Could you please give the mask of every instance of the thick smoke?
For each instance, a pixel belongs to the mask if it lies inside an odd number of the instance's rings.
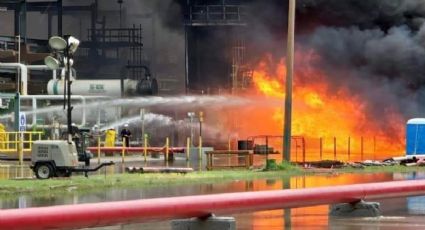
[[[400,112],[407,118],[421,115],[425,110],[422,105],[425,84],[425,26],[424,22],[425,12],[425,2],[418,0],[409,0],[401,1],[397,0],[353,1],[349,0],[343,1],[318,1],[303,0],[299,6],[299,13],[307,20],[306,14],[314,15],[308,19],[320,22],[313,28],[309,28],[310,32],[305,34],[301,46],[307,46],[311,48],[321,57],[314,65],[325,70],[335,88],[346,87],[348,86],[352,93],[361,97],[368,101],[368,109],[374,117],[385,117],[389,107]],[[384,122],[389,122],[384,119],[379,119]]]

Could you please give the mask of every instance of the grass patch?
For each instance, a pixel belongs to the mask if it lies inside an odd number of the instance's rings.
[[[303,171],[300,167],[294,164],[285,161],[280,163],[276,163],[276,160],[267,160],[265,171],[285,171],[290,172],[299,173]]]
[[[31,193],[47,196],[57,194],[61,194],[68,192],[76,192],[83,193],[111,188],[139,188],[169,186],[174,186],[190,184],[224,183],[236,180],[276,179],[293,176],[310,175],[315,175],[319,173],[355,173],[359,174],[366,173],[391,173],[398,172],[403,173],[425,171],[425,167],[386,166],[372,166],[361,169],[355,168],[347,168],[328,170],[326,171],[304,170],[298,166],[288,163],[277,164],[270,162],[269,169],[262,171],[245,170],[229,171],[218,171],[196,172],[185,174],[125,174],[105,175],[92,175],[87,178],[80,176],[75,176],[63,179],[57,178],[46,180],[26,179],[28,180],[0,180],[0,197],[5,197]]]

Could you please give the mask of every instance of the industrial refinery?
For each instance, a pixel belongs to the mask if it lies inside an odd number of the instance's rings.
[[[425,100],[425,3],[421,0],[370,0],[366,1],[332,0],[0,0],[0,229],[192,229],[258,230],[273,229],[384,229],[389,228],[424,229],[425,185]]]

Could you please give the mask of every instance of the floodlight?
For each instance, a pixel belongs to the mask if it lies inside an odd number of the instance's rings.
[[[49,45],[52,49],[59,50],[63,50],[67,47],[67,43],[63,38],[56,36],[54,36],[49,39]]]
[[[69,36],[67,40],[68,42],[69,47],[69,51],[71,54],[76,52],[77,49],[80,43],[80,41],[74,37],[73,36]]]
[[[52,70],[56,70],[60,68],[60,62],[55,58],[51,56],[47,56],[46,58],[45,56],[44,62],[47,67],[48,65],[48,68]]]

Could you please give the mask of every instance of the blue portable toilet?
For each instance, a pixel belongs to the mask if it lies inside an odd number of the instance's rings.
[[[409,155],[418,155],[425,154],[425,118],[414,118],[416,119],[411,119],[407,122],[406,133],[406,154]]]

